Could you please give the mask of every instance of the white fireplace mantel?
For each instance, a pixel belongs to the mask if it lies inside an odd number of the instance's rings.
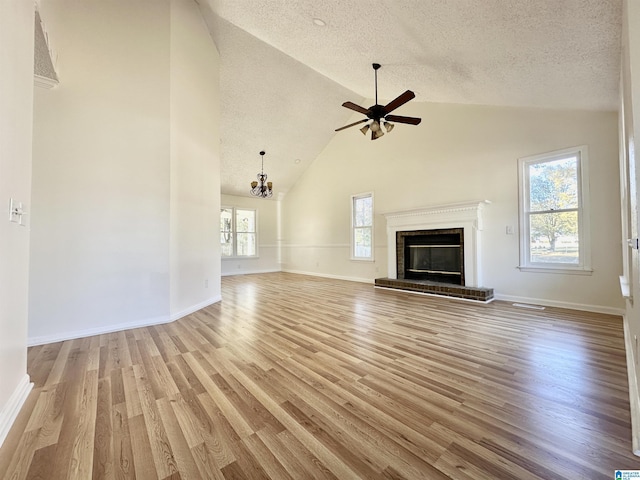
[[[483,227],[482,212],[485,206],[492,202],[487,200],[432,206],[419,209],[384,213],[387,222],[388,278],[397,279],[396,246],[396,233],[400,231],[407,231],[452,228],[464,228],[464,262],[466,285],[476,287],[482,287],[482,281],[480,256],[481,234]]]

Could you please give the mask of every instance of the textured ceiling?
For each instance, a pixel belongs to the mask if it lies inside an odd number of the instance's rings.
[[[340,105],[347,100],[368,106],[374,92],[372,62],[383,64],[378,76],[380,104],[411,88],[416,94],[415,102],[428,102],[609,110],[617,109],[621,31],[622,0],[378,0],[356,1],[303,0],[200,0],[201,6],[221,56],[222,130],[222,193],[245,195],[260,166],[259,150],[266,150],[265,169],[277,192],[285,193],[334,136],[334,129],[352,119],[351,113]],[[321,18],[327,26],[315,26],[313,18]]]

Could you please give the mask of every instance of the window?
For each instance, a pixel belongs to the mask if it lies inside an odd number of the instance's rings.
[[[370,192],[366,194],[356,195],[351,197],[352,201],[352,237],[351,241],[352,247],[352,259],[373,260],[373,196]]]
[[[222,207],[220,215],[220,235],[222,258],[239,257],[253,257],[257,255],[256,211],[251,209],[243,209],[232,207]]]
[[[519,159],[520,195],[520,238],[521,248],[520,269],[527,271],[539,271],[573,273],[590,273],[588,208],[587,147],[583,146]]]

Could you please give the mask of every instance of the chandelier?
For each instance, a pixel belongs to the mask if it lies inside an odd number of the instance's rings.
[[[260,151],[262,162],[261,172],[257,176],[258,181],[252,181],[250,193],[254,196],[264,198],[268,198],[272,197],[273,192],[272,187],[272,182],[267,182],[267,174],[264,173],[264,159],[265,151]]]

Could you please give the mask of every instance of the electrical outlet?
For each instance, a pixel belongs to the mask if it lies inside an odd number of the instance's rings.
[[[208,279],[205,279],[204,282],[204,288],[208,288],[208,283],[209,285]]]
[[[513,235],[514,233],[514,231],[513,226],[509,225],[507,225],[505,230],[507,235]]]

